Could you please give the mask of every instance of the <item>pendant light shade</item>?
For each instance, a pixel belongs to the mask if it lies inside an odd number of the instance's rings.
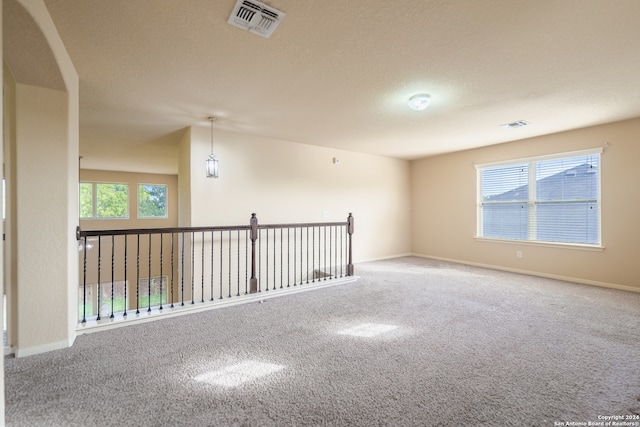
[[[206,177],[209,178],[218,178],[218,161],[215,156],[216,155],[210,154],[208,159],[206,161]]]
[[[213,153],[213,122],[217,119],[214,117],[207,117],[211,123],[211,152],[208,157],[206,161],[206,178],[218,178],[218,161]]]

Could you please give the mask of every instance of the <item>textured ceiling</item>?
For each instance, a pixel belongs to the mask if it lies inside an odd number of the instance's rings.
[[[218,115],[217,128],[289,141],[409,159],[498,143],[640,116],[640,54],[640,0],[485,0],[481,1],[423,0],[272,0],[265,3],[287,14],[269,40],[226,24],[236,0],[44,0],[80,77],[81,154],[85,155],[84,167],[144,169],[144,154],[155,150],[167,159],[156,166],[158,172],[177,171],[177,143],[185,126],[210,126],[206,116]],[[406,107],[409,96],[422,92],[430,93],[433,102],[428,110],[416,113]],[[506,130],[499,125],[523,119],[532,123],[526,128]],[[108,165],[120,156],[128,157],[129,161]]]

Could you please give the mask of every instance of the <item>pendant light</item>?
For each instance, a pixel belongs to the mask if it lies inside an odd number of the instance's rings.
[[[206,178],[218,178],[218,161],[213,153],[213,122],[217,119],[214,117],[207,117],[211,123],[211,152],[208,157],[206,161]]]

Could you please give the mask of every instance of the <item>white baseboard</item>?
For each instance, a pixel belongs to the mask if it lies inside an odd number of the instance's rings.
[[[306,284],[288,288],[269,291],[262,291],[258,293],[243,295],[226,300],[216,300],[212,303],[206,302],[195,305],[177,306],[173,308],[166,307],[162,310],[155,308],[150,312],[145,311],[138,314],[131,313],[126,316],[118,315],[112,319],[109,318],[98,321],[94,320],[79,324],[76,330],[76,334],[79,335],[123,327],[129,325],[174,317],[199,312],[223,308],[241,304],[252,303],[260,303],[272,298],[284,296],[353,282],[358,280],[359,276],[355,275],[328,281],[324,283]]]
[[[481,263],[472,262],[454,259],[417,254],[414,254],[409,255],[423,258],[450,262],[478,267],[529,275],[565,281],[575,283],[613,289],[635,292],[640,292],[640,288],[624,285],[578,278],[527,270],[513,268]]]
[[[412,256],[418,256],[411,253],[402,253],[404,254],[389,255],[389,256],[370,258],[364,259],[360,259],[354,262],[355,265],[361,263],[379,261],[398,258]]]
[[[64,340],[62,341],[54,342],[36,346],[24,348],[15,347],[13,352],[16,358],[29,356],[70,347],[74,341]]]

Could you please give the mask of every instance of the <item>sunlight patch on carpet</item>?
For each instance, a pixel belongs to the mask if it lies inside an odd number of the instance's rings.
[[[285,366],[276,364],[266,363],[255,361],[247,361],[227,366],[217,370],[206,372],[193,378],[197,381],[226,387],[235,387],[247,382],[260,378],[279,371],[285,368]]]
[[[349,328],[338,331],[337,333],[343,335],[347,335],[361,337],[372,337],[394,330],[399,326],[391,325],[368,323],[364,323]]]

